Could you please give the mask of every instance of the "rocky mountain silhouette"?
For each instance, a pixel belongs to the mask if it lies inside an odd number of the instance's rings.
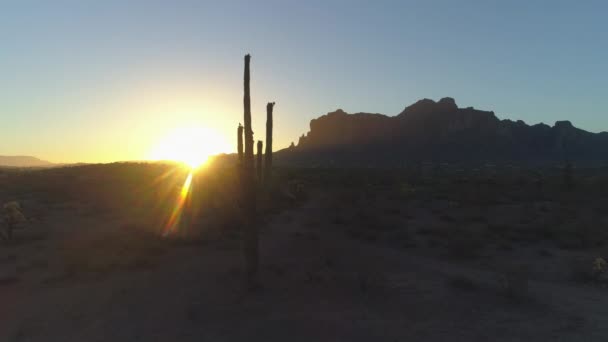
[[[55,165],[51,163],[31,156],[0,156],[0,166],[9,167],[49,167]]]
[[[471,108],[459,108],[454,99],[447,97],[436,102],[429,99],[423,99],[407,107],[396,116],[366,113],[349,114],[340,109],[310,121],[310,131],[301,137],[297,144],[277,153],[278,163],[317,165],[399,166],[412,162],[489,162],[562,163],[566,161],[596,163],[608,162],[608,132],[592,133],[575,127],[568,121],[557,121],[554,126],[543,124],[529,125],[522,121],[499,120],[493,112]]]

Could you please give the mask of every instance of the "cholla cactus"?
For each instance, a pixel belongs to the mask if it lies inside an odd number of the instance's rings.
[[[15,201],[11,201],[3,205],[2,212],[3,219],[6,231],[4,234],[0,235],[2,238],[9,241],[12,240],[13,235],[13,231],[16,225],[27,220],[25,218],[21,210],[21,207],[19,203]]]

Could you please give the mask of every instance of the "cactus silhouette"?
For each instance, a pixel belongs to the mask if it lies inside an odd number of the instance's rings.
[[[272,166],[272,146],[273,124],[273,108],[275,104],[274,102],[269,102],[266,107],[267,111],[266,128],[266,142],[264,174],[264,182],[267,186],[269,183],[271,178]]]
[[[250,89],[250,55],[246,54],[244,60],[244,126],[239,125],[237,132],[239,164],[238,168],[241,190],[240,202],[243,210],[245,225],[243,232],[243,248],[245,260],[248,286],[251,288],[256,286],[259,260],[259,236],[257,223],[256,204],[256,178],[259,185],[263,184],[264,179],[270,179],[272,160],[272,139],[273,121],[272,114],[274,102],[267,104],[267,112],[266,133],[267,143],[265,157],[263,153],[263,141],[257,141],[257,165],[254,170],[254,140],[252,128]]]
[[[243,162],[243,127],[239,122],[239,125],[237,131],[237,139],[238,143],[237,147],[238,155],[238,160],[241,165]]]
[[[247,278],[250,287],[255,286],[258,268],[258,228],[256,224],[256,195],[254,169],[253,140],[250,93],[250,55],[246,54],[244,60],[245,64],[244,69],[244,144],[245,145],[243,163],[241,171],[241,182],[243,193],[243,205],[246,223],[244,230],[244,251],[246,264]]]
[[[263,143],[260,139],[257,143],[257,161],[256,165],[257,177],[258,184],[260,184],[261,185],[263,181],[262,176],[263,178],[263,170],[264,168],[262,162],[263,164]]]

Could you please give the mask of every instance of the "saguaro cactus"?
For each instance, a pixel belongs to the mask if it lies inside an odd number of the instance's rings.
[[[249,286],[255,285],[258,267],[258,228],[256,222],[256,201],[254,168],[253,141],[253,136],[251,114],[250,89],[250,55],[246,54],[244,60],[245,64],[244,71],[244,126],[245,152],[243,160],[242,173],[243,201],[245,214],[246,224],[244,228],[244,249]]]
[[[244,160],[245,170],[251,171],[249,170],[253,168],[253,136],[251,114],[250,87],[250,55],[245,56],[244,86],[244,109],[245,151],[245,155]]]
[[[257,179],[259,184],[262,184],[263,178],[262,180],[263,174],[263,170],[264,168],[262,162],[263,164],[263,143],[260,139],[257,143],[257,164],[256,162]]]
[[[239,122],[239,125],[237,131],[237,135],[238,147],[237,145],[238,151],[238,160],[241,165],[243,162],[243,127]]]
[[[266,107],[267,111],[266,128],[266,144],[265,157],[264,182],[267,186],[269,183],[271,178],[272,166],[272,146],[273,124],[273,108],[275,104],[274,102],[269,102]]]

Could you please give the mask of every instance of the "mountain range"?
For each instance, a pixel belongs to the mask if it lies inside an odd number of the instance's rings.
[[[529,125],[522,121],[500,120],[493,112],[471,108],[459,108],[453,98],[446,97],[436,102],[429,99],[422,99],[407,107],[396,116],[367,113],[349,114],[340,109],[312,120],[308,134],[301,136],[297,144],[276,153],[279,164],[366,166],[397,166],[413,162],[482,162],[563,163],[567,161],[598,164],[608,161],[608,132],[592,133],[575,127],[568,121],[558,121],[552,126],[542,124]]]
[[[494,112],[469,108],[459,108],[453,98],[447,97],[436,102],[430,99],[422,99],[407,107],[395,117],[374,113],[361,113],[349,114],[340,109],[311,120],[309,132],[299,138],[297,145],[293,144],[288,148],[275,152],[276,165],[324,166],[393,167],[422,162],[441,163],[509,163],[540,164],[573,162],[591,165],[604,165],[608,160],[608,132],[593,133],[574,127],[570,121],[558,121],[552,126],[543,123],[529,125],[520,120],[515,121],[497,118]],[[11,167],[49,167],[59,165],[30,156],[0,156],[0,166]]]
[[[49,167],[55,165],[51,163],[31,156],[0,156],[0,166],[9,167]]]

